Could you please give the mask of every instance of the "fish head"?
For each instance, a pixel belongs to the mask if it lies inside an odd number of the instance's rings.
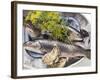
[[[23,47],[27,50],[33,50],[38,49],[38,51],[41,47],[40,43],[38,42],[33,41],[35,42],[32,41],[27,41],[29,42],[25,42],[23,45]]]
[[[26,27],[25,30],[25,32],[28,32],[26,33],[32,37],[37,37],[38,33],[37,35],[38,32],[33,30],[32,28]],[[37,33],[36,34],[36,32],[37,32]]]
[[[25,28],[26,32],[33,34],[33,30],[29,27],[27,27]]]
[[[69,33],[70,31],[69,38],[72,42],[79,41],[79,42],[82,41],[82,38],[80,33],[70,28],[69,29]]]

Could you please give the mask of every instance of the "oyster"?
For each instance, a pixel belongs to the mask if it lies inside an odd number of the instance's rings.
[[[59,57],[61,53],[58,46],[54,46],[54,48],[50,51],[52,52],[49,52],[42,57],[42,61],[46,64],[48,65],[52,65],[54,63],[58,62],[59,58]]]
[[[50,67],[64,67],[65,64],[67,60],[67,58],[62,58],[64,57],[61,58],[60,56],[61,52],[58,46],[56,44],[53,49],[52,48],[51,52],[48,53],[43,56],[42,59],[43,63],[47,64],[49,68]]]

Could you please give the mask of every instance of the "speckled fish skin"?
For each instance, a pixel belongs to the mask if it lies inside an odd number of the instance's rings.
[[[31,42],[33,44],[30,44],[30,43],[29,41],[27,45],[26,43],[24,47],[28,47],[26,49],[28,50],[29,48],[30,50],[30,45],[32,49],[33,49],[37,50],[35,49],[40,50],[41,53],[38,54],[44,54],[51,51],[53,48],[55,43],[56,44],[57,44],[61,51],[61,55],[59,56],[64,57],[71,57],[80,56],[84,56],[89,58],[90,56],[90,51],[87,51],[80,47],[74,45],[62,43],[62,42],[47,40],[36,40],[35,42]],[[36,47],[34,47],[34,45],[37,41],[39,44],[36,49]]]

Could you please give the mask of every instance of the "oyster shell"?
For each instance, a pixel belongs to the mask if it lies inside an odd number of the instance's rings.
[[[48,53],[43,56],[42,59],[43,63],[47,64],[49,68],[50,67],[64,67],[65,64],[67,60],[66,58],[60,58],[61,51],[60,50],[58,46],[57,45],[55,46],[54,47],[51,51],[51,52]]]
[[[42,57],[42,61],[46,64],[48,65],[52,65],[54,63],[58,62],[59,58],[59,57],[61,53],[58,46],[54,46],[54,48],[50,51],[52,52],[49,52]]]

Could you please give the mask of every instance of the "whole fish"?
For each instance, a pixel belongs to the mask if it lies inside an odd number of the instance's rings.
[[[34,41],[31,41],[25,42],[23,46],[25,50],[30,50],[28,51],[34,52],[38,55],[43,55],[51,51],[56,43],[56,46],[57,44],[61,52],[61,55],[59,56],[64,57],[73,57],[80,56],[84,56],[88,58],[90,58],[90,50],[88,50],[88,51],[78,46],[70,44],[63,43],[58,41],[46,40],[38,40]]]

